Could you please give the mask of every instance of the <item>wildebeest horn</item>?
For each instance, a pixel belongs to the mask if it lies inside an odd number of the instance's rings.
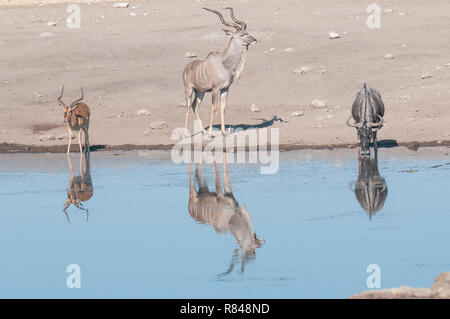
[[[59,95],[58,100],[65,108],[66,106],[66,105],[61,99],[63,95],[64,90],[64,86],[63,85],[60,96]]]
[[[221,13],[215,10],[207,8],[204,7],[203,9],[214,13],[219,16],[219,18],[224,25],[235,28],[236,30],[240,30],[241,28],[241,26],[233,23],[226,22]]]
[[[84,93],[82,87],[80,87],[81,91],[81,98],[78,99],[72,103],[70,107],[71,107],[71,108],[76,106],[79,102],[83,100],[84,96]]]
[[[247,24],[243,21],[238,20],[235,16],[234,13],[233,8],[229,7],[224,8],[230,10],[230,15],[233,21],[241,26],[242,30],[244,31],[246,30]]]
[[[382,117],[379,115],[376,116],[380,119],[380,121],[376,123],[370,122],[372,123],[367,123],[367,126],[371,128],[380,128],[382,126],[383,122],[383,117]]]
[[[362,123],[350,123],[350,119],[353,117],[350,115],[347,120],[346,122],[349,127],[354,127],[358,128],[362,127]]]

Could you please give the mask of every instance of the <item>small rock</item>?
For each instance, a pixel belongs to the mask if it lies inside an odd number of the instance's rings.
[[[333,39],[340,38],[340,35],[338,33],[331,31],[333,32],[329,32],[329,34],[328,34],[330,39]]]
[[[113,8],[127,8],[129,5],[129,3],[125,2],[117,2],[119,3],[114,3],[113,6]]]
[[[260,108],[254,104],[252,104],[250,109],[251,109],[252,112],[260,112]]]
[[[45,24],[48,26],[56,26],[57,25],[56,22],[50,21]]]
[[[186,102],[182,101],[184,102],[180,102],[178,106],[184,108],[186,107]]]
[[[130,16],[135,17],[137,16],[137,14],[133,12],[130,12]]]
[[[322,100],[318,99],[316,99],[312,101],[311,106],[315,107],[316,108],[323,108],[327,106],[326,102]]]
[[[168,126],[167,122],[163,121],[154,121],[156,122],[151,122],[150,124],[150,128],[153,129],[162,129]]]
[[[276,49],[274,48],[270,48],[269,51],[271,53],[275,52]]]
[[[384,57],[386,59],[393,59],[394,57],[394,55],[392,54],[385,54]]]
[[[334,117],[334,115],[330,115],[332,114],[328,115],[327,114],[327,119],[333,119]]]
[[[136,114],[137,115],[143,115],[147,116],[151,114],[150,113],[147,109],[141,109],[137,111]]]
[[[291,113],[291,116],[298,117],[299,117],[304,115],[304,111],[302,110],[298,111],[296,111]]]
[[[302,66],[301,68],[295,69],[294,68],[293,73],[298,74],[303,74],[308,72],[312,69],[310,67],[306,66]]]
[[[294,51],[294,49],[292,48],[287,48],[286,47],[285,52],[289,53]]]
[[[407,46],[407,44],[402,44],[401,46],[402,48],[406,48]]]
[[[55,37],[55,34],[51,32],[44,32],[40,34],[40,37]]]
[[[189,51],[185,53],[185,57],[188,58],[193,58],[197,56],[197,54],[192,52],[189,52]]]
[[[405,12],[404,12],[399,12],[398,15],[401,16],[405,16],[409,14]]]
[[[446,67],[450,67],[450,63],[446,63],[445,65]]]
[[[427,79],[432,77],[432,74],[430,73],[424,73],[421,75],[421,79]]]
[[[394,11],[392,8],[388,8],[383,11],[386,13],[390,13]]]
[[[40,141],[51,141],[56,139],[55,136],[54,136],[50,134],[44,134],[46,135],[41,135],[39,138]]]

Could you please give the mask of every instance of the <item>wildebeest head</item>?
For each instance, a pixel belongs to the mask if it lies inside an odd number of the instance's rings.
[[[378,114],[379,122],[372,122],[354,123],[350,123],[351,116],[348,118],[347,123],[348,126],[356,128],[360,139],[360,152],[361,156],[366,156],[370,154],[370,144],[373,137],[373,133],[382,127],[383,122],[383,118]]]

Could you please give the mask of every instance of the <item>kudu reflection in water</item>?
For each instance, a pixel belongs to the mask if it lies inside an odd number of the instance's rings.
[[[66,216],[69,223],[70,223],[69,216],[67,213],[67,209],[73,204],[77,208],[86,212],[86,223],[88,219],[88,210],[84,207],[82,202],[86,202],[92,198],[94,192],[90,170],[90,152],[88,151],[85,156],[86,161],[85,170],[83,170],[83,157],[80,153],[79,176],[74,176],[73,168],[71,159],[70,154],[67,155],[70,171],[70,181],[69,186],[67,190],[67,200],[63,210]]]
[[[241,248],[235,250],[229,269],[221,275],[229,274],[233,269],[236,262],[241,258],[241,272],[244,272],[245,265],[248,260],[255,258],[255,252],[265,241],[257,237],[253,230],[251,217],[245,207],[239,205],[232,192],[227,169],[227,165],[224,160],[223,168],[224,182],[223,186],[224,190],[223,192],[220,177],[215,162],[213,162],[216,192],[209,191],[207,184],[201,175],[201,162],[197,167],[195,177],[198,187],[197,191],[192,175],[190,163],[188,164],[189,184],[189,200],[188,209],[192,218],[199,223],[212,225],[217,233],[224,233],[229,231],[236,239]]]
[[[358,156],[359,169],[357,182],[356,180],[354,192],[357,199],[361,206],[366,212],[370,218],[383,208],[388,192],[387,184],[384,178],[380,174],[378,168],[378,160],[377,151],[375,151],[375,156]]]

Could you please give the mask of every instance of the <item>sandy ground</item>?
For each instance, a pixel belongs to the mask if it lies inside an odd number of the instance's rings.
[[[381,28],[374,30],[366,27],[366,7],[371,1],[244,1],[210,1],[154,0],[133,2],[125,9],[112,8],[112,2],[81,4],[81,29],[66,28],[67,4],[19,6],[3,6],[0,10],[0,150],[63,151],[67,141],[62,112],[56,101],[62,85],[66,87],[65,101],[78,98],[80,85],[85,89],[85,100],[92,112],[90,130],[91,144],[119,148],[143,147],[169,149],[174,142],[170,137],[173,129],[184,126],[184,94],[181,72],[190,59],[185,57],[185,52],[195,52],[200,59],[211,50],[223,49],[226,39],[217,16],[200,9],[205,6],[213,8],[234,7],[238,16],[247,22],[249,31],[259,42],[250,48],[244,75],[231,86],[226,116],[226,124],[280,128],[280,144],[290,147],[344,146],[356,142],[355,130],[344,125],[355,95],[364,82],[380,91],[386,106],[385,125],[379,134],[379,140],[395,140],[402,146],[414,141],[430,145],[449,145],[450,131],[450,0],[424,1],[376,1],[381,7]],[[208,93],[199,112],[206,126],[209,121],[212,103]],[[309,105],[315,99],[325,100],[328,107],[316,109]],[[150,122],[165,121],[168,127],[151,130]],[[327,36],[330,31],[338,32],[342,38],[332,40]],[[292,72],[304,66],[311,70],[301,75]],[[136,115],[139,109],[147,109],[150,115]],[[296,111],[304,111],[304,115],[296,117],[290,114]],[[55,37],[41,37],[42,32],[51,32]],[[251,112],[252,103],[260,108],[260,112]],[[47,21],[55,21],[57,26],[46,26]],[[386,59],[385,54],[392,54],[394,59]],[[221,123],[218,115],[215,124]]]

